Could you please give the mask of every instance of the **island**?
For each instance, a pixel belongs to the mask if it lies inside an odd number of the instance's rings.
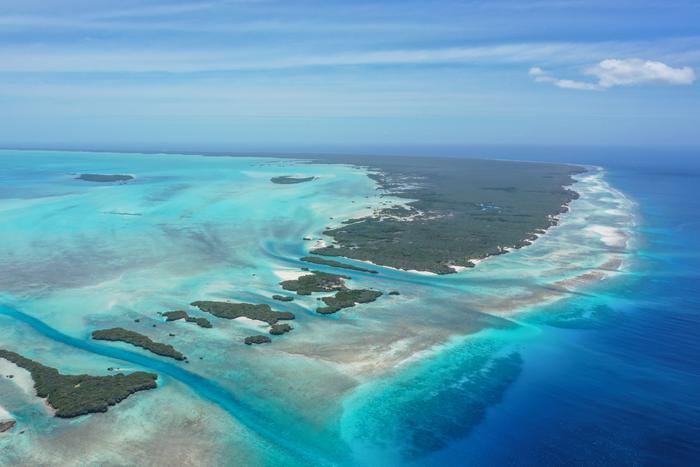
[[[122,328],[110,328],[112,329],[97,330],[92,333],[92,338],[96,340],[112,341],[117,342],[124,342],[144,349],[158,355],[175,359],[181,361],[187,359],[184,355],[176,350],[172,345],[155,342],[148,337],[139,333]]]
[[[238,303],[231,302],[209,301],[196,301],[190,304],[198,308],[202,311],[209,313],[217,317],[227,319],[234,319],[242,317],[265,322],[271,325],[275,324],[280,320],[293,320],[296,316],[290,312],[279,312],[271,309],[270,305],[262,304]]]
[[[280,283],[283,289],[296,292],[299,295],[310,295],[314,292],[329,292],[341,290],[345,288],[344,279],[351,279],[347,276],[339,275],[317,271],[311,271],[311,273],[306,275],[301,276],[297,279],[293,280],[287,280]]]
[[[273,335],[281,335],[291,331],[293,329],[290,325],[286,323],[281,323],[283,324],[273,324],[270,329],[269,333]]]
[[[270,343],[271,341],[270,337],[262,335],[257,335],[253,336],[246,337],[243,342],[247,345],[257,344]]]
[[[136,372],[125,375],[121,373],[107,376],[73,375],[62,375],[57,369],[48,367],[10,351],[0,349],[0,358],[3,358],[28,371],[34,380],[34,387],[39,397],[46,399],[48,403],[55,411],[55,417],[70,418],[93,413],[106,412],[109,406],[114,406],[136,392],[157,388],[157,375],[153,373],[141,372]]]
[[[171,311],[162,313],[162,316],[166,317],[166,321],[170,322],[173,321],[184,320],[189,323],[193,323],[203,328],[211,328],[213,327],[211,323],[208,319],[201,317],[193,317],[189,315],[186,311],[182,310]]]
[[[293,296],[285,295],[280,295],[276,294],[272,296],[272,299],[283,302],[290,302],[294,300],[294,298]]]
[[[581,167],[570,165],[456,158],[431,158],[421,157],[383,158],[356,156],[341,156],[333,159],[317,159],[317,163],[343,163],[365,167],[384,195],[406,200],[404,204],[375,209],[372,215],[346,221],[340,226],[326,229],[323,233],[333,238],[333,244],[312,250],[311,253],[324,256],[349,258],[404,270],[416,270],[444,274],[455,273],[458,267],[474,267],[473,261],[528,245],[547,229],[558,222],[558,216],[568,210],[568,204],[579,196],[568,187],[574,182],[573,176],[586,170]]]
[[[315,256],[306,256],[299,259],[305,262],[316,264],[329,266],[330,267],[339,268],[368,273],[377,274],[378,271],[357,266],[321,257]]]
[[[280,176],[270,178],[272,183],[279,184],[296,184],[308,182],[313,181],[316,177],[312,176],[308,177],[281,176]]]
[[[134,177],[130,175],[112,174],[81,174],[75,179],[86,181],[102,183],[115,182],[125,182],[134,179]]]
[[[327,305],[324,307],[319,307],[316,311],[321,314],[332,314],[344,308],[352,307],[359,303],[369,303],[374,301],[382,295],[383,292],[365,289],[349,289],[338,291],[334,296],[324,297],[321,300]]]

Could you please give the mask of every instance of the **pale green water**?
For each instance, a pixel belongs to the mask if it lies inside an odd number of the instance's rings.
[[[530,247],[482,262],[475,269],[443,277],[379,268],[380,275],[352,272],[350,285],[402,292],[328,317],[313,313],[316,295],[281,304],[271,299],[284,275],[305,265],[297,260],[315,243],[302,240],[307,234],[317,238],[325,227],[368,212],[386,201],[362,169],[335,165],[314,165],[286,159],[2,151],[0,201],[0,280],[3,304],[32,316],[65,335],[83,341],[94,328],[123,326],[169,343],[190,357],[191,364],[177,363],[202,380],[150,366],[155,357],[130,363],[117,355],[103,356],[70,347],[65,339],[50,338],[14,318],[0,315],[0,345],[70,373],[107,374],[107,367],[150,369],[160,373],[160,389],[135,395],[106,413],[65,421],[50,417],[41,402],[6,379],[0,380],[0,404],[18,419],[17,434],[0,436],[1,463],[64,463],[79,460],[88,465],[151,463],[176,465],[279,464],[392,462],[440,447],[433,432],[460,433],[473,426],[520,372],[519,342],[537,337],[537,329],[517,322],[528,311],[589,287],[625,265],[632,206],[628,200],[605,184],[599,171],[582,176],[575,189],[583,194],[560,224]],[[182,308],[199,299],[252,301],[295,312],[294,331],[262,347],[243,346],[243,337],[266,331],[266,326],[212,318],[214,329],[204,329],[182,322],[165,324],[156,312]],[[126,184],[100,184],[74,180],[75,173],[127,173],[137,178]],[[418,404],[445,421],[424,426],[408,414]],[[291,185],[273,185],[268,179],[280,175],[317,176],[313,182]],[[213,381],[231,403],[209,394],[201,381]],[[451,410],[450,401],[466,397],[472,402]],[[104,344],[115,349],[134,350],[123,344]]]

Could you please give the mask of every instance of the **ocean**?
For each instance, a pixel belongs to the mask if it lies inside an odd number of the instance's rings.
[[[700,256],[693,242],[700,237],[699,167],[691,153],[589,149],[542,151],[535,148],[477,148],[468,152],[478,156],[583,163],[591,168],[574,186],[583,195],[555,227],[529,247],[483,261],[472,270],[441,277],[380,268],[380,275],[352,272],[352,285],[401,291],[401,295],[324,318],[313,313],[313,296],[282,305],[271,300],[280,280],[294,276],[304,264],[299,262],[325,227],[370,210],[384,201],[362,169],[339,165],[312,165],[287,159],[26,151],[1,151],[0,222],[0,345],[70,373],[107,374],[108,367],[159,372],[159,389],[132,396],[106,413],[68,421],[51,418],[42,404],[15,383],[0,379],[0,406],[17,418],[23,437],[0,435],[0,465],[65,464],[79,458],[89,465],[139,461],[201,465],[261,464],[396,465],[694,465],[700,457],[700,304],[698,283]],[[165,324],[156,312],[183,307],[195,299],[229,299],[273,304],[277,309],[296,312],[295,329],[266,348],[241,346],[241,338],[262,329],[259,323],[217,320],[208,331],[181,322]],[[191,357],[192,364],[169,363],[126,345],[90,342],[92,329],[117,325],[131,327],[140,319],[140,331],[170,343]],[[75,174],[87,172],[134,174],[133,183],[102,185],[74,180]],[[271,175],[318,176],[312,184],[270,185]]]

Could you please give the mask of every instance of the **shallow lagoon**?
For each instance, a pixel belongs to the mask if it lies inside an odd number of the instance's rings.
[[[2,346],[68,372],[107,373],[106,368],[149,369],[160,374],[160,389],[133,396],[109,412],[68,421],[49,418],[42,404],[5,379],[0,381],[1,404],[17,418],[24,435],[0,436],[0,448],[16,461],[55,462],[55,445],[62,443],[65,462],[77,448],[91,463],[113,462],[111,450],[121,450],[126,462],[179,460],[193,464],[285,462],[370,463],[420,461],[469,434],[520,376],[528,360],[522,343],[537,341],[540,332],[532,317],[541,308],[582,296],[634,266],[633,203],[607,184],[603,172],[593,168],[574,187],[582,196],[557,226],[529,247],[486,260],[473,269],[445,277],[379,268],[379,275],[350,271],[350,286],[402,292],[331,316],[317,316],[315,295],[284,304],[273,300],[280,279],[308,265],[298,260],[316,243],[302,237],[318,238],[325,227],[367,213],[386,200],[361,168],[309,163],[287,159],[121,154],[2,151],[0,161],[3,183],[0,189],[0,281],[5,312],[0,314]],[[260,323],[212,319],[214,329],[202,329],[183,322],[166,323],[156,312],[182,308],[197,299],[226,299],[264,303],[297,315],[292,332],[274,339],[272,344],[252,348],[241,343],[245,336],[267,331]],[[126,345],[89,342],[92,329],[125,326],[169,343],[190,357],[191,364],[170,363]],[[128,183],[97,184],[74,179],[78,173],[130,174],[136,178]],[[307,184],[273,185],[271,176],[318,177]],[[556,315],[560,326],[574,325],[587,317],[577,312]],[[99,440],[86,433],[105,433]],[[205,316],[189,308],[192,316]]]

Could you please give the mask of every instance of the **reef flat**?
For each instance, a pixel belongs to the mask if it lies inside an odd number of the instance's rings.
[[[408,200],[405,206],[397,205],[375,210],[372,215],[348,221],[341,226],[327,229],[323,232],[334,239],[335,244],[311,250],[314,254],[345,257],[400,269],[428,271],[439,274],[456,273],[455,266],[472,267],[474,260],[500,254],[529,244],[548,228],[556,224],[558,215],[567,211],[567,204],[579,196],[569,187],[574,181],[572,176],[585,171],[580,167],[566,165],[503,161],[437,158],[379,158],[345,157],[341,161],[367,167],[374,172],[370,175],[388,195]]]
[[[302,261],[315,264],[323,265],[331,267],[345,269],[362,272],[377,274],[378,271],[357,266],[325,258],[314,256],[306,256],[299,259]]]
[[[127,343],[147,350],[155,354],[179,360],[185,360],[186,358],[183,354],[178,352],[172,345],[155,342],[148,337],[139,333],[122,328],[110,328],[112,329],[97,330],[92,333],[92,338],[96,340],[113,341],[118,341]]]
[[[238,303],[211,301],[194,301],[191,305],[196,307],[203,311],[211,314],[217,317],[227,319],[234,319],[242,317],[266,322],[271,325],[275,324],[280,320],[291,320],[295,318],[294,314],[290,312],[279,312],[271,309],[270,305],[262,304]]]
[[[308,177],[304,177],[282,176],[276,176],[278,177],[273,177],[269,180],[273,183],[280,184],[296,184],[308,182],[313,181],[316,177],[312,176]]]
[[[34,387],[39,397],[45,398],[50,406],[55,409],[55,417],[70,418],[97,412],[106,412],[109,407],[117,404],[135,392],[156,388],[157,375],[152,373],[136,372],[126,375],[120,373],[108,376],[72,375],[63,375],[56,370],[24,357],[14,352],[0,349],[0,358],[3,358],[28,371],[34,380]]]
[[[112,174],[81,174],[75,179],[86,181],[102,183],[126,181],[132,180],[134,177],[130,175]]]

